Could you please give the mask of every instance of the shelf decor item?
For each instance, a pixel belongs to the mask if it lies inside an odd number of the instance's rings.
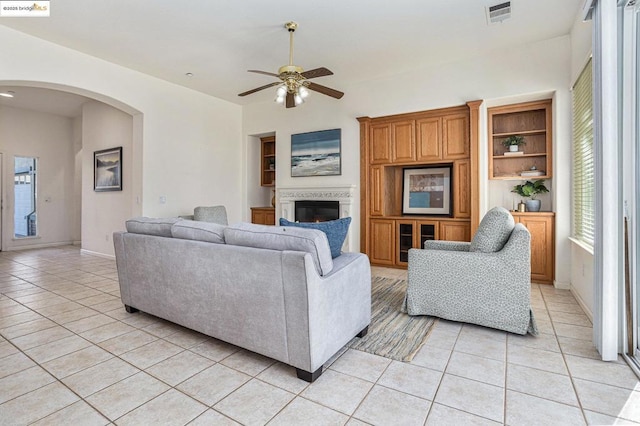
[[[547,193],[549,192],[548,188],[544,185],[545,180],[543,179],[532,181],[526,181],[525,183],[514,186],[511,192],[515,193],[523,197],[531,199],[525,201],[526,207],[526,211],[531,212],[536,212],[540,211],[541,201],[535,198],[538,194]]]
[[[519,135],[512,135],[502,141],[503,146],[508,147],[510,152],[518,152],[519,150],[519,146],[522,145],[526,144],[524,137]]]
[[[117,147],[94,152],[94,192],[118,191],[122,191],[122,147]]]
[[[409,168],[403,170],[404,177],[403,184],[403,197],[402,214],[415,214],[446,215],[451,216],[452,212],[451,207],[451,166],[435,166],[437,167]]]

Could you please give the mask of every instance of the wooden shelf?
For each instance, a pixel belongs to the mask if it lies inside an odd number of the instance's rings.
[[[526,157],[539,157],[548,155],[545,153],[540,153],[526,154],[525,152],[525,154],[513,156],[498,155],[494,155],[493,158],[496,159],[510,159]]]
[[[487,110],[488,116],[489,146],[489,179],[504,180],[548,179],[552,177],[552,163],[551,148],[552,138],[551,134],[552,108],[552,100],[545,100],[490,108]],[[522,155],[503,155],[505,151],[502,141],[506,138],[514,135],[523,136],[525,143]],[[534,169],[545,172],[544,176],[534,176],[526,177],[520,176],[520,172]]]
[[[493,133],[493,137],[496,138],[504,138],[515,135],[527,135],[544,134],[546,133],[546,129],[541,129],[539,130],[532,130],[516,131],[505,133]]]
[[[273,136],[261,138],[260,176],[261,186],[266,187],[275,187],[275,162],[276,158],[275,147],[275,137]],[[273,164],[273,168],[269,167]]]

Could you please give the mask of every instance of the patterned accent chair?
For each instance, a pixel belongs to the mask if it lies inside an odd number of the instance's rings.
[[[220,205],[218,206],[201,206],[194,208],[194,215],[183,215],[179,217],[190,220],[201,221],[220,224],[221,225],[228,226],[227,214],[225,206]]]
[[[407,290],[402,310],[410,315],[428,315],[454,321],[470,323],[524,335],[528,332],[534,336],[538,333],[530,302],[530,232],[521,224],[515,224],[512,215],[503,207],[495,207],[486,214],[471,242],[426,241],[423,249],[409,249]]]

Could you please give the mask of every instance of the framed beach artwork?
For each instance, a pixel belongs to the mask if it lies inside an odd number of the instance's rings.
[[[403,201],[402,210],[403,214],[452,215],[451,192],[451,166],[435,166],[433,167],[411,168],[403,169],[404,176],[403,183]]]
[[[341,129],[327,130],[291,135],[291,177],[322,176],[341,175]]]
[[[122,147],[118,147],[94,152],[94,191],[98,192],[113,191],[122,191]]]

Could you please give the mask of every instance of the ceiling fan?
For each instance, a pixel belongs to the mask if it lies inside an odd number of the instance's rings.
[[[302,67],[297,66],[293,64],[293,35],[298,26],[297,22],[293,22],[288,22],[283,26],[289,31],[290,39],[290,43],[289,64],[280,67],[277,74],[269,72],[257,70],[247,70],[249,72],[267,75],[279,78],[281,80],[239,94],[238,96],[245,96],[273,86],[279,86],[276,92],[276,97],[275,101],[280,104],[284,103],[288,109],[301,104],[308,95],[310,90],[338,99],[342,98],[344,93],[334,89],[309,81],[309,79],[331,75],[334,75],[329,69],[322,67],[307,71],[303,71]]]

